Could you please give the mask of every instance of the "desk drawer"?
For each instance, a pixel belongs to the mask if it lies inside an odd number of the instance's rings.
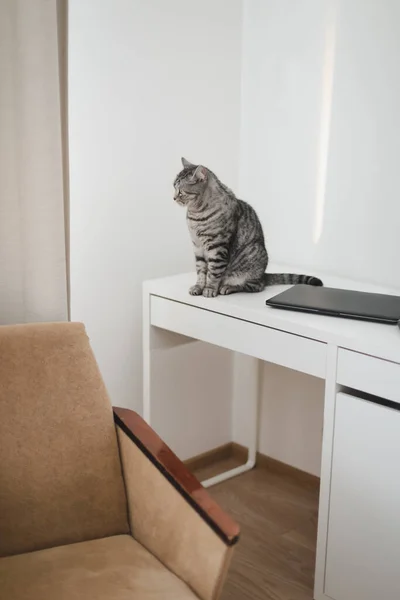
[[[265,361],[274,363],[325,379],[326,363],[326,344],[318,341],[302,337],[224,315],[204,309],[165,299],[151,295],[150,321],[152,325],[184,335],[205,342],[258,358]]]
[[[338,352],[337,379],[337,383],[358,390],[383,398],[394,401],[400,402],[400,364],[395,363],[341,348]]]

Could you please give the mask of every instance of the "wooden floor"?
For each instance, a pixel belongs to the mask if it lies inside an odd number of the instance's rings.
[[[210,491],[220,504],[240,523],[242,532],[221,600],[312,600],[317,527],[318,499],[318,480],[309,480],[294,476],[289,472],[259,467],[247,473],[211,488]],[[195,473],[202,478],[211,474],[206,471]],[[225,466],[231,466],[227,460]]]

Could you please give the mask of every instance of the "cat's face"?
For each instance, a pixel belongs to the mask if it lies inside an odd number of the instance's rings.
[[[189,203],[198,199],[202,194],[207,183],[207,169],[200,165],[194,165],[182,157],[182,160],[183,169],[178,174],[174,182],[174,199],[179,205],[184,206],[188,205]]]

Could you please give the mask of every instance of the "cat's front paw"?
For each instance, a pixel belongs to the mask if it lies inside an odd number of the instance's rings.
[[[221,287],[220,292],[221,295],[229,295],[235,292],[235,288],[232,286],[226,285]]]
[[[198,296],[203,294],[203,289],[200,285],[196,284],[189,288],[189,294],[193,296]]]
[[[210,287],[205,287],[202,293],[204,297],[216,297],[218,294],[218,290]]]

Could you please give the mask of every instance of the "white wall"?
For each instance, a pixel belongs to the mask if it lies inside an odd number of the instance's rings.
[[[259,450],[264,454],[312,474],[319,476],[321,467],[321,457],[323,422],[324,396],[324,381],[311,376],[293,371],[276,365],[264,364],[262,368],[262,378],[259,441]]]
[[[272,260],[397,287],[400,283],[398,226],[400,214],[396,168],[399,146],[400,71],[396,68],[400,47],[400,4],[395,0],[295,0],[244,0],[243,24],[240,0],[212,0],[202,2],[120,0],[70,0],[69,58],[71,187],[71,260],[72,318],[85,321],[114,403],[141,409],[141,280],[191,269],[193,264],[183,211],[172,203],[171,183],[182,156],[208,164],[234,189],[255,206],[263,223]],[[182,457],[196,454],[230,439],[229,355],[199,344],[170,352],[158,362],[157,427]],[[324,382],[265,364],[263,381],[260,450],[314,474],[319,472]],[[214,382],[214,394],[203,396],[200,382],[209,375]]]
[[[398,224],[400,220],[398,161],[400,146],[400,71],[398,67],[400,52],[400,3],[396,0],[365,1],[360,0],[244,0],[241,172],[239,194],[255,206],[263,223],[271,259],[276,262],[384,285],[391,288],[400,287]],[[322,426],[323,382],[276,367],[265,365],[259,449],[267,454],[313,473],[319,473]]]
[[[244,26],[241,179],[241,192],[257,209],[263,222],[273,261],[322,271],[396,288],[400,286],[398,224],[400,220],[398,161],[400,146],[400,72],[398,65],[400,50],[400,3],[396,0],[365,1],[358,0],[245,0]]]
[[[144,279],[190,270],[194,267],[184,213],[173,201],[172,181],[180,166],[180,156],[208,164],[233,185],[237,183],[239,152],[241,50],[241,0],[229,0],[229,11],[225,0],[190,2],[186,0],[69,0],[69,117],[70,141],[71,294],[72,319],[84,321],[114,404],[142,410],[141,349],[141,284]],[[165,416],[165,407],[160,407],[161,432],[182,455],[199,452],[229,440],[229,379],[224,375],[230,367],[230,357],[220,350],[195,345],[190,350],[190,356],[200,367],[197,374],[187,374],[187,353],[171,355],[160,369],[159,383],[162,390],[166,363],[176,370],[176,387],[184,386],[180,397],[171,389],[164,401],[170,412]],[[199,381],[200,375],[213,377],[216,396],[203,396]],[[192,445],[175,437],[175,429],[184,426],[193,430]],[[215,426],[207,427],[209,414],[215,414]],[[189,405],[203,407],[202,411],[188,410]]]

